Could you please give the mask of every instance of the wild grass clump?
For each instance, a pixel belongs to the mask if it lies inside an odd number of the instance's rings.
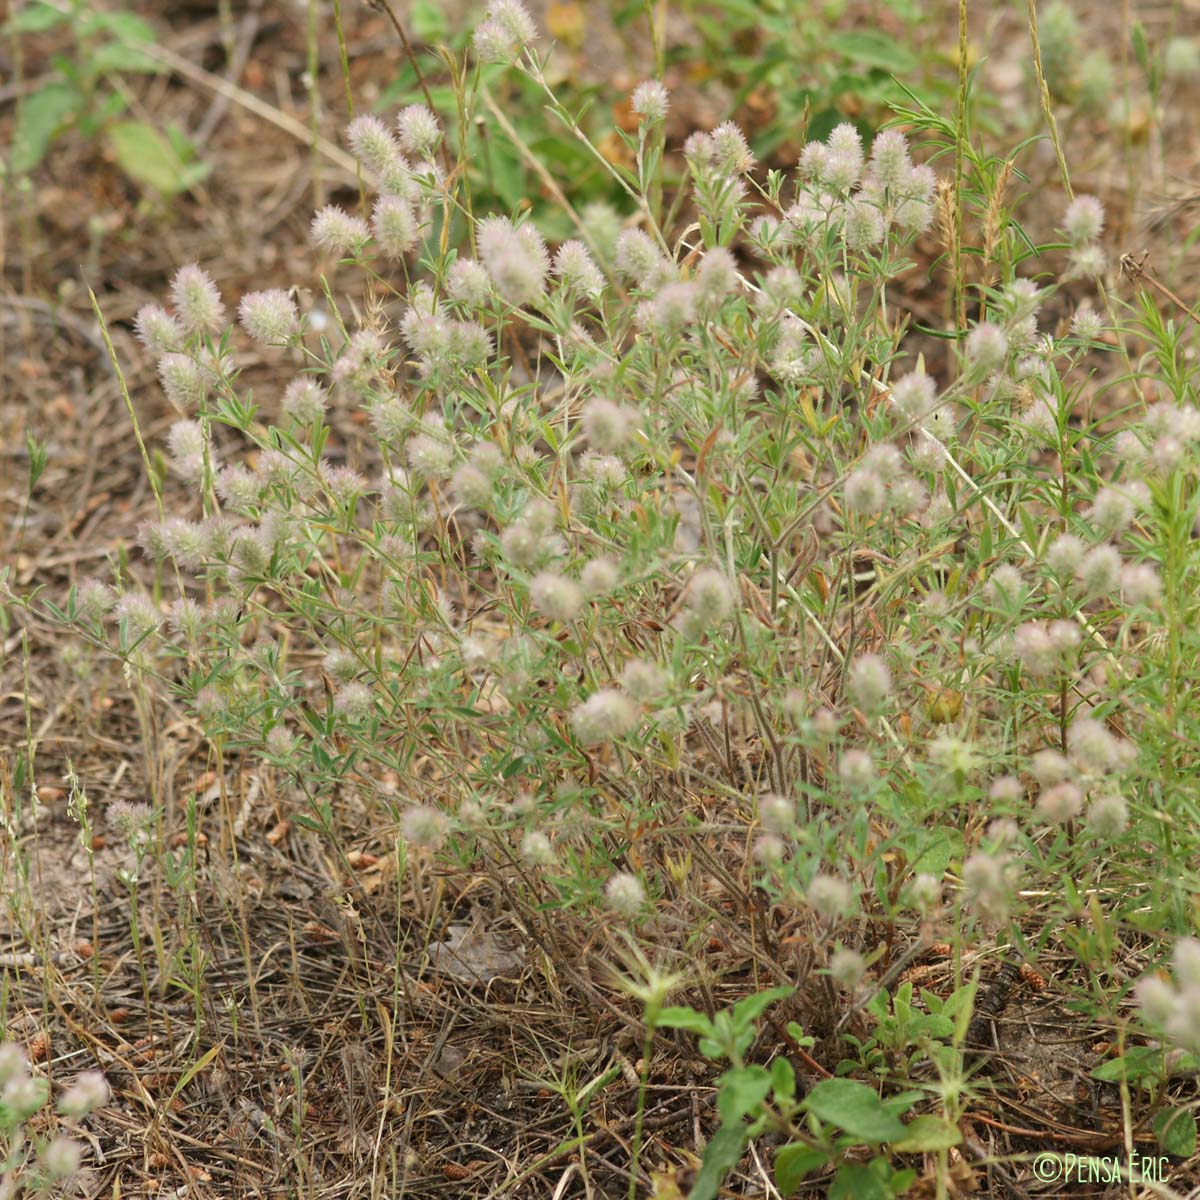
[[[51,613],[122,664],[140,688],[181,698],[218,757],[255,757],[302,822],[338,850],[338,809],[352,793],[381,834],[407,846],[407,885],[437,895],[429,865],[485,880],[494,904],[515,910],[566,986],[592,997],[579,946],[611,956],[631,940],[653,978],[710,992],[719,978],[705,951],[721,943],[798,996],[794,1044],[888,1097],[914,1084],[952,1133],[970,1093],[964,1037],[981,952],[1033,962],[1051,948],[1069,960],[1058,981],[1084,1020],[1137,1039],[1130,954],[1159,958],[1194,919],[1197,810],[1195,473],[1200,424],[1183,330],[1153,310],[1117,311],[1107,286],[1101,202],[1080,194],[1060,214],[1061,239],[1037,243],[999,202],[1002,165],[969,145],[960,187],[936,172],[946,126],[916,107],[868,143],[850,123],[805,146],[795,173],[761,172],[736,124],[694,134],[680,147],[690,187],[664,214],[658,187],[668,93],[656,80],[636,88],[630,170],[609,164],[555,101],[521,5],[497,0],[474,40],[480,60],[523,72],[626,193],[627,214],[579,222],[576,237],[551,247],[525,213],[472,213],[461,174],[445,169],[436,114],[410,105],[391,123],[358,116],[346,134],[367,188],[356,211],[328,205],[313,217],[314,274],[329,321],[276,288],[227,298],[199,264],[179,269],[166,307],[144,307],[135,325],[178,417],[167,438],[161,514],[137,534],[150,574],[81,582]],[[961,286],[973,315],[966,328],[921,329],[904,306],[902,286],[931,244],[947,249],[956,203],[981,239]],[[803,1125],[794,1087],[779,1073],[721,1113],[741,1153],[748,1115],[851,1174],[830,1108]],[[645,1024],[700,1031],[736,1083],[750,1078],[750,1009],[711,1031],[667,1008],[659,987]],[[901,1015],[902,972],[937,942],[951,947],[957,1010],[924,994],[926,1026]],[[1160,982],[1142,989],[1145,1006],[1186,1047],[1185,995]],[[275,364],[273,385],[249,394],[236,365],[248,342]],[[463,111],[473,114],[482,66],[463,84]]]

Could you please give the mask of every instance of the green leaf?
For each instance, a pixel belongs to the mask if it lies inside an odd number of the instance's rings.
[[[918,1115],[906,1127],[905,1136],[890,1143],[890,1149],[900,1153],[915,1153],[947,1150],[959,1145],[962,1139],[959,1129],[951,1122],[935,1115]]]
[[[444,40],[446,36],[446,24],[443,6],[430,0],[414,0],[409,9],[409,17],[415,39],[427,44]]]
[[[1161,1109],[1154,1117],[1153,1123],[1154,1133],[1163,1151],[1169,1155],[1181,1158],[1189,1158],[1195,1153],[1197,1146],[1197,1123],[1192,1113],[1186,1109]]]
[[[776,1186],[785,1195],[789,1195],[796,1191],[807,1176],[830,1161],[832,1155],[829,1151],[813,1148],[800,1142],[783,1147],[777,1152],[774,1165]]]
[[[169,140],[150,125],[136,121],[117,122],[107,131],[117,162],[130,178],[166,196],[175,196],[197,182],[197,169],[207,172],[207,164],[186,164]]]
[[[813,1115],[870,1144],[894,1141],[905,1136],[905,1126],[884,1105],[874,1090],[865,1084],[850,1079],[828,1079],[820,1082],[808,1094],[803,1107]]]
[[[136,46],[117,42],[112,42],[98,48],[88,61],[88,65],[93,76],[98,76],[107,72],[130,72],[148,74],[161,73],[166,69],[164,65]]]
[[[795,1096],[795,1073],[791,1063],[786,1057],[781,1055],[774,1060],[771,1066],[771,1084],[776,1096],[791,1101]]]
[[[1137,1046],[1128,1049],[1124,1056],[1113,1059],[1101,1064],[1091,1072],[1091,1077],[1102,1082],[1139,1082],[1143,1080],[1154,1080],[1162,1077],[1163,1069],[1163,1052],[1161,1048]]]
[[[127,43],[153,43],[155,39],[154,29],[148,22],[130,11],[96,12],[98,27],[119,41]]]
[[[1136,60],[1144,71],[1149,71],[1150,58],[1148,44],[1144,27],[1140,20],[1134,20],[1131,32],[1131,40]]]
[[[684,1029],[699,1036],[711,1036],[713,1032],[712,1024],[707,1016],[688,1007],[668,1006],[660,1010],[655,1021],[656,1027],[663,1027]]]
[[[866,1167],[859,1164],[848,1163],[841,1166],[835,1176],[828,1193],[829,1200],[892,1200],[893,1193],[876,1174]]]
[[[689,1195],[689,1200],[715,1200],[721,1183],[725,1176],[740,1160],[749,1136],[749,1126],[739,1124],[732,1126],[723,1126],[715,1133],[706,1146],[701,1167]]]
[[[719,1079],[718,1111],[724,1125],[732,1125],[756,1110],[771,1090],[771,1076],[767,1069],[758,1064],[727,1070]]]
[[[912,53],[901,45],[893,38],[879,31],[864,29],[835,33],[826,40],[829,48],[856,63],[875,68],[897,75],[903,75],[915,71],[918,63]]]
[[[52,141],[69,116],[81,107],[82,97],[74,87],[62,81],[54,81],[45,85],[22,102],[12,138],[11,167],[15,173],[26,173],[34,168],[42,161]]]
[[[175,1086],[168,1102],[175,1100],[193,1078],[207,1067],[216,1057],[224,1047],[226,1043],[222,1042],[215,1045],[182,1074]]]
[[[5,23],[4,28],[6,32],[25,33],[35,33],[44,32],[54,28],[69,19],[71,13],[36,0],[24,7]]]
[[[744,998],[736,1003],[733,1009],[733,1022],[736,1029],[745,1028],[759,1017],[775,1001],[792,995],[795,989],[791,987],[780,986]]]

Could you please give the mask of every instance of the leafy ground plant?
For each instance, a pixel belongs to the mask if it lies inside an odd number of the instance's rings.
[[[211,165],[197,160],[194,146],[177,126],[161,130],[146,121],[125,117],[133,96],[121,76],[160,73],[164,68],[153,52],[154,32],[146,22],[129,10],[109,11],[81,0],[49,4],[38,1],[20,6],[3,25],[3,32],[15,45],[18,39],[34,36],[63,38],[62,51],[53,56],[53,71],[33,90],[20,98],[12,142],[3,160],[5,170],[22,177],[36,169],[58,138],[69,128],[84,138],[103,138],[126,176],[167,198],[193,187],[206,177]]]
[[[163,439],[145,434],[131,391],[124,395],[158,513],[136,535],[149,569],[122,559],[62,596],[8,595],[23,616],[70,634],[77,662],[119,661],[148,744],[166,705],[179,704],[208,747],[215,790],[203,840],[198,805],[168,791],[111,815],[130,851],[120,877],[146,1010],[171,989],[189,996],[186,1085],[223,1049],[211,994],[211,934],[195,893],[210,848],[235,860],[252,796],[228,788],[229,764],[245,764],[274,809],[344,870],[353,970],[377,955],[362,867],[390,862],[392,995],[356,1014],[361,1026],[421,1003],[420,977],[467,941],[456,921],[470,907],[517,927],[526,956],[489,972],[459,950],[478,983],[527,972],[533,989],[621,1030],[585,1085],[570,1063],[552,1073],[572,1132],[551,1157],[505,1164],[485,1185],[502,1196],[574,1153],[581,1193],[713,1196],[769,1146],[775,1188],[827,1187],[831,1196],[950,1195],[1022,1174],[1032,1146],[988,1154],[977,1129],[1028,1130],[998,1019],[1016,991],[1027,1021],[1075,1040],[1071,1058],[1097,1085],[1089,1108],[1050,1092],[1071,1147],[1158,1146],[1180,1160],[1195,1152],[1193,1104],[1176,1081],[1195,1045],[1194,920],[1197,444],[1190,325],[1114,298],[1099,199],[1073,194],[1038,235],[1007,196],[1018,158],[989,155],[971,131],[967,61],[957,117],[939,116],[918,99],[868,144],[849,122],[806,144],[794,172],[762,171],[733,122],[665,146],[666,87],[649,79],[632,92],[627,168],[605,156],[556,98],[533,20],[515,0],[494,0],[457,78],[460,127],[484,104],[481,64],[515,70],[611,181],[624,209],[597,206],[552,249],[527,212],[480,212],[437,115],[421,104],[352,120],[345,134],[364,179],[358,204],[323,206],[312,218],[312,274],[230,302],[202,266],[188,263],[134,324],[177,417]],[[665,1045],[682,1055],[698,1036],[699,1077],[717,1096],[694,1179],[650,1142]],[[236,1041],[271,1027],[241,890],[226,887],[224,918],[240,939],[243,1006],[226,999]],[[920,324],[896,297],[931,242],[954,279],[950,323]],[[31,734],[4,815],[17,837],[37,815]],[[591,1155],[596,1104],[624,1111],[620,1163]],[[303,1160],[307,1064],[293,1058],[290,1133]],[[373,1152],[371,1186],[386,1195],[419,1166]],[[177,919],[140,935],[145,892],[170,900]],[[251,350],[271,361],[270,386],[247,387],[239,365]],[[677,148],[688,191],[663,195],[663,158]],[[374,1117],[381,1135],[403,1125],[389,1094]],[[1175,983],[1151,974],[1133,985],[1174,946]],[[377,838],[368,865],[346,828]],[[388,1088],[399,1026],[386,1023]]]

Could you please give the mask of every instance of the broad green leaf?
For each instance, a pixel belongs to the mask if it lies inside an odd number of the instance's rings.
[[[712,1023],[706,1015],[687,1007],[667,1006],[659,1012],[655,1023],[657,1027],[677,1028],[686,1030],[699,1036],[711,1036],[713,1032]]]
[[[739,1162],[749,1137],[749,1125],[738,1124],[733,1126],[723,1126],[715,1133],[706,1146],[701,1167],[689,1195],[689,1200],[715,1200],[721,1183],[728,1172]]]
[[[879,69],[897,75],[903,75],[916,70],[917,62],[911,51],[899,44],[895,38],[877,30],[861,29],[832,34],[827,41],[829,48],[858,64]]]
[[[1091,1073],[1092,1078],[1102,1082],[1119,1082],[1123,1081],[1136,1082],[1147,1079],[1157,1079],[1162,1076],[1163,1066],[1163,1051],[1159,1048],[1136,1046],[1128,1049],[1124,1056],[1112,1059],[1099,1065]]]
[[[94,77],[109,72],[127,72],[147,74],[162,73],[166,67],[137,46],[118,42],[111,42],[99,48],[90,58],[88,64]]]
[[[772,1088],[777,1096],[790,1100],[794,1099],[795,1093],[795,1073],[791,1063],[786,1057],[781,1055],[774,1060],[771,1066],[771,1082]]]
[[[744,998],[736,1003],[733,1009],[734,1028],[743,1028],[758,1018],[775,1001],[792,995],[795,988],[780,986]]]
[[[187,189],[195,178],[195,168],[201,164],[186,164],[166,137],[149,125],[138,121],[117,122],[107,131],[117,162],[130,178],[166,196],[174,196]]]
[[[905,1127],[899,1119],[889,1112],[874,1090],[865,1084],[850,1079],[827,1079],[817,1084],[808,1095],[804,1103],[804,1108],[820,1119],[870,1144],[889,1142],[905,1136]]]
[[[414,37],[419,41],[427,44],[444,40],[446,36],[446,24],[443,6],[430,0],[414,0],[408,11]]]
[[[828,1193],[829,1200],[892,1200],[893,1194],[891,1190],[876,1174],[866,1167],[859,1164],[848,1163],[841,1166],[834,1177]]]
[[[721,1076],[718,1097],[718,1111],[724,1125],[732,1125],[754,1111],[771,1091],[771,1076],[767,1069],[757,1064],[728,1070]]]
[[[55,28],[70,18],[70,13],[36,0],[21,9],[4,24],[5,32],[26,33],[35,33],[44,32]]]
[[[962,1139],[959,1129],[951,1122],[935,1115],[918,1115],[906,1127],[905,1136],[890,1143],[890,1149],[900,1153],[931,1152],[950,1149],[960,1144]]]
[[[1194,1115],[1188,1109],[1161,1109],[1154,1117],[1153,1126],[1156,1138],[1165,1153],[1179,1158],[1189,1158],[1195,1153],[1197,1146],[1197,1125]]]
[[[49,82],[22,102],[13,135],[10,165],[15,173],[25,173],[36,167],[43,159],[54,137],[70,115],[80,108],[82,99],[78,91],[67,82]]]
[[[802,1143],[797,1143],[780,1148],[776,1155],[774,1164],[776,1185],[784,1195],[790,1195],[798,1189],[807,1176],[830,1161],[831,1152],[810,1147]]]
[[[143,19],[132,12],[124,11],[96,13],[101,28],[115,39],[127,43],[152,43],[156,40],[153,27]]]

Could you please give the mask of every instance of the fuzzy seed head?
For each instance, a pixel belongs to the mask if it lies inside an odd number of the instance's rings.
[[[1040,795],[1035,808],[1035,813],[1043,823],[1051,825],[1062,825],[1075,818],[1082,809],[1083,795],[1079,788],[1073,783],[1063,782],[1048,789]]]
[[[613,453],[621,449],[628,440],[633,420],[633,414],[629,409],[603,397],[595,397],[588,401],[581,414],[581,425],[585,436],[592,447],[602,453]]]
[[[204,333],[215,334],[221,330],[224,321],[225,309],[218,290],[210,276],[196,264],[189,264],[179,269],[171,281],[170,292],[178,321],[188,334]]]
[[[288,293],[281,289],[270,289],[265,291],[246,293],[239,304],[239,319],[243,327],[253,340],[268,345],[285,343],[299,332],[300,324],[296,304]]]
[[[554,258],[553,272],[567,288],[574,288],[594,300],[603,293],[605,281],[603,274],[596,265],[583,241],[575,238],[561,244]]]
[[[586,746],[597,745],[624,737],[634,729],[638,720],[638,713],[633,701],[615,689],[601,689],[575,708],[571,716],[571,724],[581,743]]]
[[[938,908],[942,899],[942,890],[940,882],[934,875],[927,873],[919,873],[911,880],[906,893],[907,903],[924,916],[928,916]]]
[[[111,1092],[105,1076],[99,1071],[87,1071],[80,1073],[60,1099],[58,1107],[62,1114],[76,1119],[110,1103]]]
[[[422,477],[429,479],[444,479],[450,475],[454,460],[454,448],[441,439],[425,433],[420,433],[408,439],[405,445],[406,458],[411,469]]]
[[[110,586],[95,578],[87,578],[78,585],[76,596],[76,613],[81,620],[97,621],[111,611],[116,603],[116,595]]]
[[[816,916],[831,923],[839,921],[851,915],[854,910],[854,896],[849,884],[839,876],[821,873],[815,876],[807,890],[807,903]]]
[[[658,247],[644,231],[634,228],[623,230],[617,239],[615,250],[615,262],[618,270],[627,278],[632,280],[639,288],[648,289],[663,270],[665,261]]]
[[[838,775],[844,786],[852,793],[868,791],[875,783],[878,778],[874,762],[869,752],[859,749],[850,749],[843,753],[838,764]]]
[[[786,845],[783,839],[777,835],[769,832],[760,834],[754,841],[752,852],[754,859],[770,870],[780,866],[786,856]]]
[[[889,702],[891,691],[890,673],[882,658],[873,654],[865,654],[856,658],[851,666],[847,683],[847,691],[852,701],[865,712],[873,714],[880,712]]]
[[[371,239],[370,229],[362,218],[347,213],[337,206],[329,205],[319,210],[314,216],[311,226],[311,235],[317,247],[332,253],[354,256],[361,254]]]
[[[442,131],[436,116],[425,105],[415,104],[406,107],[398,114],[396,122],[399,141],[403,149],[421,159],[432,159],[442,136]]]
[[[1120,587],[1122,564],[1119,552],[1114,546],[1103,545],[1094,547],[1085,553],[1076,571],[1076,577],[1085,596],[1089,599],[1097,599],[1112,595]]]
[[[417,805],[406,810],[400,819],[401,832],[406,842],[413,846],[432,851],[437,850],[444,842],[449,830],[449,820],[441,810],[427,805]]]
[[[406,199],[397,195],[384,195],[377,200],[372,211],[371,226],[377,244],[385,256],[394,260],[401,260],[416,246],[419,236],[420,226],[412,204]]]
[[[704,254],[696,271],[695,280],[699,297],[703,304],[710,307],[717,305],[726,297],[734,293],[740,285],[741,279],[733,254],[726,247],[713,247]]]
[[[480,307],[486,305],[492,294],[491,282],[487,272],[481,263],[471,259],[457,259],[448,271],[446,281],[447,293],[453,298],[471,306]]]
[[[185,338],[185,332],[181,323],[161,306],[150,304],[139,309],[134,322],[136,335],[143,345],[152,352],[160,356],[179,350]]]
[[[1086,343],[1093,343],[1099,340],[1103,333],[1105,328],[1103,317],[1094,309],[1089,306],[1083,306],[1078,309],[1072,318],[1071,331],[1073,336]]]
[[[990,603],[1000,610],[1010,613],[1018,611],[1024,595],[1025,585],[1020,570],[1011,564],[999,564],[991,573],[986,586],[985,593]]]
[[[715,568],[702,568],[693,575],[688,592],[688,607],[704,624],[716,624],[725,620],[733,610],[733,591],[724,574]]]
[[[932,411],[936,404],[937,390],[935,381],[924,372],[916,371],[902,377],[891,384],[891,395],[893,405],[900,415],[908,421],[921,421]]]
[[[628,919],[632,919],[638,915],[646,900],[645,889],[639,877],[629,872],[615,872],[606,883],[605,894],[608,904],[615,912]]]
[[[580,587],[573,581],[555,572],[543,571],[534,576],[530,584],[530,598],[534,608],[547,617],[565,624],[575,617],[582,606],[584,597]]]
[[[608,594],[617,588],[620,580],[619,569],[614,562],[606,558],[597,558],[586,563],[581,570],[580,581],[585,595],[590,599],[595,599]]]
[[[659,80],[650,80],[641,83],[633,91],[630,102],[632,110],[642,116],[651,124],[658,124],[664,120],[669,108],[669,92]]]
[[[1175,989],[1169,982],[1157,975],[1148,975],[1139,980],[1135,988],[1135,994],[1144,1020],[1153,1027],[1164,1028],[1175,1008],[1177,994]]]
[[[962,875],[964,891],[968,900],[986,920],[1001,921],[1006,914],[1011,895],[1010,883],[1006,869],[1007,861],[1005,856],[977,853],[967,858],[963,865]]]
[[[1122,568],[1120,582],[1121,597],[1124,602],[1131,605],[1155,605],[1162,599],[1162,582],[1156,569],[1151,564],[1134,564]]]
[[[883,242],[886,232],[886,226],[883,214],[876,204],[864,199],[856,198],[849,200],[844,209],[843,227],[846,244],[850,250],[859,253],[867,251]]]
[[[1089,806],[1086,819],[1087,828],[1092,835],[1099,840],[1112,841],[1120,838],[1128,826],[1128,805],[1119,793],[1104,793],[1093,800]]]
[[[1081,247],[1096,240],[1100,235],[1104,226],[1104,210],[1098,199],[1089,195],[1079,195],[1072,200],[1064,213],[1062,229],[1073,247]]]
[[[393,136],[379,119],[369,114],[356,116],[349,124],[346,131],[348,142],[354,155],[364,167],[378,176],[386,176],[397,170],[404,162],[399,146]]]
[[[541,867],[550,867],[556,862],[556,855],[553,845],[549,837],[543,832],[535,830],[526,833],[521,844],[521,856],[531,865]]]
[[[328,400],[328,393],[311,375],[301,375],[291,381],[285,389],[281,402],[281,407],[284,414],[297,423],[308,426],[314,424],[323,418]]]
[[[1058,750],[1048,748],[1035,752],[1030,761],[1030,772],[1041,787],[1047,788],[1072,779],[1075,774],[1075,769],[1070,760]]]
[[[49,1142],[42,1151],[40,1157],[41,1164],[47,1176],[52,1180],[60,1183],[69,1180],[78,1173],[82,1162],[82,1147],[76,1140],[63,1136],[58,1136]]]
[[[887,189],[895,193],[907,179],[911,169],[908,147],[904,135],[895,129],[882,131],[875,136],[871,149],[871,157],[868,170],[871,180],[880,190]]]
[[[866,962],[862,955],[851,949],[843,948],[838,950],[831,956],[829,968],[831,977],[838,986],[844,990],[852,992],[862,980],[866,970]]]
[[[996,370],[1002,366],[1008,353],[1008,339],[1003,329],[993,322],[985,321],[976,325],[967,338],[967,356],[973,367],[984,373]]]
[[[158,374],[164,392],[171,403],[179,409],[188,409],[200,406],[208,390],[204,372],[191,356],[181,353],[168,353],[161,358],[158,364]]]
[[[786,797],[774,794],[768,794],[759,799],[759,820],[764,830],[775,834],[784,835],[794,832],[796,825],[796,805]]]
[[[1054,673],[1060,664],[1060,656],[1044,625],[1037,622],[1026,622],[1015,630],[1013,638],[1013,651],[1027,672],[1035,678],[1044,678]]]
[[[1073,575],[1079,570],[1086,552],[1086,547],[1082,540],[1075,535],[1067,533],[1059,536],[1050,545],[1046,554],[1046,563],[1056,575],[1064,578]]]
[[[1101,488],[1097,493],[1087,514],[1098,531],[1105,536],[1114,536],[1123,532],[1131,523],[1135,514],[1134,502],[1128,493],[1124,490],[1109,486]]]
[[[621,686],[632,698],[640,703],[647,704],[660,700],[667,694],[670,684],[669,676],[659,665],[648,660],[634,659],[626,664],[621,675]]]
[[[1098,278],[1103,276],[1108,266],[1107,257],[1101,246],[1095,242],[1073,248],[1068,254],[1067,267],[1062,278],[1066,281],[1082,278]]]
[[[488,216],[479,222],[477,229],[477,246],[480,258],[498,294],[509,303],[518,307],[533,303],[541,297],[549,264],[547,252],[536,230],[528,222],[517,229],[506,217]]]
[[[1102,721],[1086,716],[1077,716],[1068,730],[1068,747],[1072,759],[1085,774],[1101,775],[1114,768],[1117,761],[1117,739]]]
[[[883,480],[872,469],[860,468],[852,472],[846,479],[844,486],[844,500],[847,511],[862,516],[874,516],[881,513],[886,503],[886,494]]]
[[[359,682],[349,682],[335,692],[333,705],[334,711],[353,722],[364,720],[374,712],[374,700],[369,685]]]
[[[743,133],[735,122],[727,121],[720,125],[709,134],[713,165],[724,174],[742,173],[749,170],[754,164],[754,157],[749,148]]]

